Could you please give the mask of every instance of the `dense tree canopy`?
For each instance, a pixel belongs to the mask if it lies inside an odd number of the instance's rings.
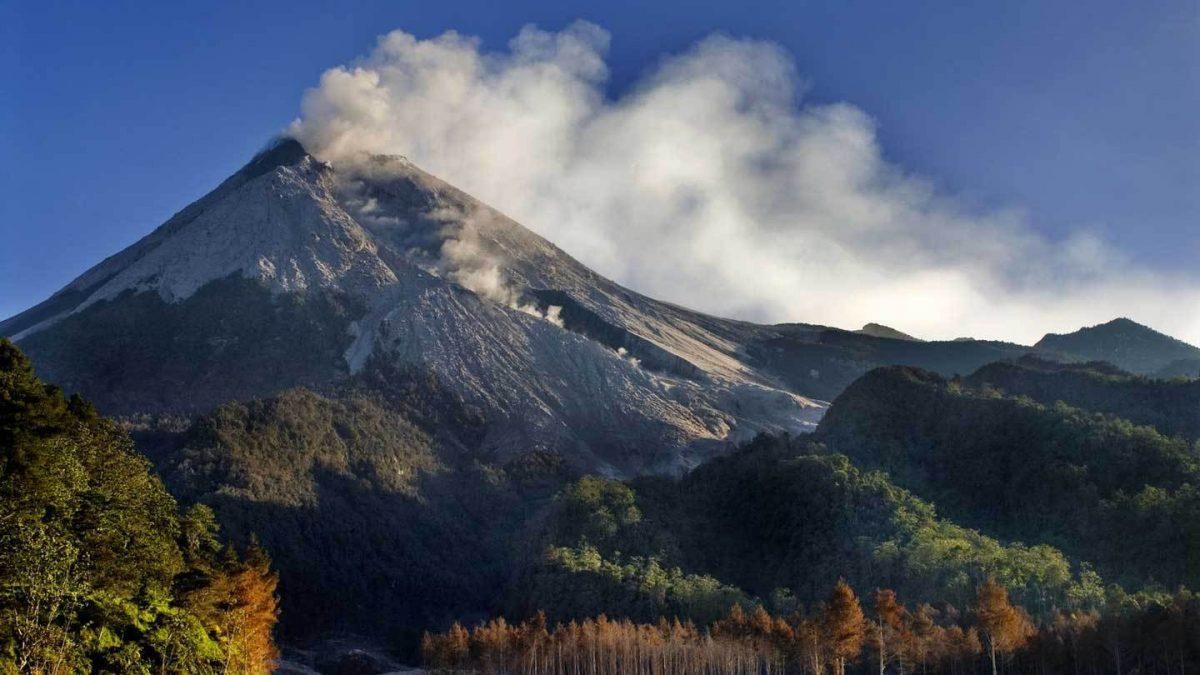
[[[105,672],[269,672],[276,653],[270,634],[275,621],[274,575],[264,552],[252,549],[244,559],[218,543],[215,518],[210,510],[200,505],[182,512],[121,429],[95,414],[91,406],[37,380],[27,359],[8,341],[0,339],[0,672],[44,673]]]
[[[908,367],[874,370],[836,399],[817,432],[818,438],[862,466],[886,470],[896,482],[934,504],[950,519],[1004,539],[1050,544],[1075,557],[1090,561],[1105,575],[1134,586],[1152,583],[1197,585],[1200,581],[1200,531],[1192,518],[1198,507],[1196,489],[1200,484],[1200,450],[1188,440],[1161,435],[1155,428],[1057,403],[1050,406],[977,388]]]
[[[1192,440],[1200,438],[1200,380],[1193,371],[1190,378],[1157,379],[1128,373],[1104,362],[1062,363],[1027,356],[1015,362],[997,362],[982,367],[967,378],[966,382],[977,389],[992,388],[1011,396],[1026,396],[1040,403],[1051,406],[1060,401],[1074,407],[1116,416],[1140,425],[1152,426],[1165,436],[1182,436]]]
[[[661,614],[707,623],[744,598],[757,598],[776,611],[787,611],[790,604],[815,602],[842,577],[859,587],[888,586],[921,601],[947,600],[964,606],[974,598],[976,585],[989,577],[1000,579],[1039,612],[1055,606],[1092,607],[1104,593],[1098,577],[1050,546],[1009,545],[938,518],[932,506],[890,483],[884,474],[863,471],[807,439],[761,437],[726,457],[711,461],[681,479],[645,478],[626,483],[589,476],[567,487],[551,507],[540,536],[545,556],[525,570],[508,606],[510,613],[524,616],[543,608],[554,621],[601,614],[651,621]]]

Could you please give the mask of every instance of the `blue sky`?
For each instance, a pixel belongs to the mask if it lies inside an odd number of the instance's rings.
[[[526,23],[557,31],[577,19],[592,21],[612,33],[607,94],[617,98],[647,69],[712,32],[772,41],[786,49],[811,87],[808,101],[850,103],[876,119],[882,152],[890,163],[935,181],[939,188],[984,207],[1020,207],[1035,229],[1054,239],[1086,227],[1145,266],[1188,273],[1200,249],[1200,5],[1193,0],[1088,3],[1015,0],[1011,2],[629,2],[542,2],[249,2],[211,8],[208,3],[99,3],[11,2],[0,9],[0,284],[0,316],[8,316],[42,299],[97,261],[127,246],[225,177],[298,114],[300,97],[325,69],[366,54],[379,34],[398,28],[424,39],[451,29],[483,38],[484,49],[500,49]]]

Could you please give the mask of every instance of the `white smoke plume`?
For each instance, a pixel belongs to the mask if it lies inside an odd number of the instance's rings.
[[[398,30],[382,37],[372,52],[355,65],[333,68],[304,96],[301,114],[289,131],[317,155],[336,164],[361,152],[399,154],[514,217],[598,271],[646,294],[717,314],[760,321],[797,321],[853,327],[875,320],[930,339],[971,335],[1031,342],[1047,331],[1062,332],[1125,315],[1196,343],[1200,334],[1200,287],[1195,279],[1139,265],[1085,230],[1059,241],[1041,235],[1020,211],[982,211],[884,160],[871,117],[851,104],[810,104],[789,55],[771,44],[714,36],[664,60],[617,100],[605,97],[607,32],[581,21],[556,34],[527,26],[499,53],[485,53],[477,40],[451,33],[423,41]],[[490,284],[486,269],[470,283]]]
[[[489,300],[547,321],[560,327],[564,326],[559,306],[549,305],[544,313],[536,304],[523,298],[504,273],[504,261],[493,252],[486,249],[478,239],[477,230],[472,224],[472,218],[490,217],[484,214],[445,213],[438,218],[448,223],[443,230],[444,240],[439,253],[438,265],[440,274],[467,289]]]

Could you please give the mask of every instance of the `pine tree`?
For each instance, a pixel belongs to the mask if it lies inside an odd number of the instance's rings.
[[[253,542],[245,554],[245,560],[233,574],[233,602],[226,619],[230,668],[235,671],[254,675],[272,672],[279,654],[271,634],[279,613],[277,591],[278,577],[270,568],[270,560],[265,550]]]

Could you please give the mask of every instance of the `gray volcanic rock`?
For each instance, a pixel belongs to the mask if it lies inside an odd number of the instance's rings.
[[[0,324],[0,333],[16,338],[48,379],[93,399],[105,413],[202,412],[225,400],[267,396],[297,385],[327,390],[372,368],[417,369],[429,373],[488,419],[485,446],[503,455],[535,449],[552,449],[589,468],[617,474],[687,469],[728,444],[764,431],[810,431],[824,408],[749,362],[745,345],[772,337],[773,328],[718,319],[646,298],[599,276],[542,238],[464,193],[395,157],[370,157],[336,168],[308,155],[295,141],[283,140],[145,238],[86,272],[49,300]]]

